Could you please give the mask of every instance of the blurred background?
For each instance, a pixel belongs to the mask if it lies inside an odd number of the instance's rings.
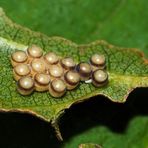
[[[128,101],[124,104],[115,104],[102,97],[96,97],[91,100],[72,107],[71,109],[66,111],[65,115],[61,118],[60,125],[64,140],[62,143],[58,142],[54,135],[52,130],[49,130],[49,124],[44,122],[29,115],[11,114],[0,113],[0,148],[34,148],[38,147],[47,148],[77,148],[80,143],[94,142],[102,145],[106,148],[148,148],[148,110],[146,109],[148,104],[148,89],[137,89],[129,96]],[[0,0],[0,7],[2,7],[8,16],[15,22],[23,26],[25,26],[35,31],[41,32],[49,36],[61,36],[71,40],[79,44],[89,43],[96,40],[101,39],[108,41],[110,43],[118,46],[138,48],[145,53],[145,56],[148,57],[148,0],[68,0]]]

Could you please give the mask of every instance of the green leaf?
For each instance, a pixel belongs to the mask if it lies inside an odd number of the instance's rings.
[[[8,18],[7,18],[2,9],[0,9],[0,60],[0,71],[1,75],[0,80],[1,83],[0,88],[0,106],[1,110],[6,111],[14,111],[27,112],[39,117],[49,122],[52,122],[58,133],[59,134],[58,128],[56,124],[57,119],[62,115],[65,109],[69,108],[72,104],[80,102],[97,95],[103,95],[107,97],[111,100],[115,102],[125,102],[130,92],[134,89],[138,87],[148,87],[148,61],[143,57],[142,53],[135,49],[128,49],[116,47],[107,43],[104,41],[97,41],[90,44],[82,45],[78,45],[68,40],[58,37],[52,37],[50,38],[40,33],[36,33],[26,28],[24,28],[14,23]],[[29,44],[36,44],[42,47],[46,51],[53,51],[62,56],[71,56],[78,62],[83,61],[87,61],[90,56],[95,53],[100,53],[105,55],[107,60],[107,67],[109,74],[109,84],[102,88],[96,88],[90,84],[80,84],[79,88],[75,90],[67,92],[65,96],[59,99],[56,99],[50,96],[48,92],[44,93],[35,92],[30,96],[22,96],[16,92],[16,86],[15,82],[12,77],[12,68],[10,64],[10,54],[15,50],[25,50]]]
[[[148,57],[148,43],[147,22],[148,14],[146,10],[148,9],[147,0],[114,0],[110,1],[96,0],[80,0],[76,2],[75,0],[35,0],[37,1],[29,0],[1,0],[0,5],[5,9],[9,17],[16,22],[20,24],[28,27],[36,31],[40,31],[50,36],[62,36],[78,43],[87,43],[93,41],[97,39],[104,39],[115,45],[126,47],[134,47],[139,48],[145,52]]]

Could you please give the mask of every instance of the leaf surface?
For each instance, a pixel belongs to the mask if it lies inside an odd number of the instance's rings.
[[[80,102],[90,98],[97,95],[103,95],[107,97],[111,100],[115,102],[125,102],[129,93],[134,89],[138,87],[148,87],[148,62],[143,56],[140,52],[135,49],[128,49],[116,47],[107,43],[104,41],[98,41],[85,45],[78,45],[68,40],[58,37],[48,37],[40,33],[36,33],[28,29],[14,23],[6,16],[2,9],[0,9],[0,71],[1,75],[0,80],[0,109],[4,111],[15,111],[28,112],[33,114],[49,122],[55,123],[55,122],[65,109],[69,108],[72,104]],[[104,54],[107,60],[107,69],[109,73],[109,84],[102,88],[96,88],[90,84],[82,84],[75,90],[67,92],[65,96],[59,99],[56,99],[50,96],[48,92],[46,93],[42,93],[36,92],[29,96],[22,96],[17,93],[15,81],[13,80],[12,73],[12,68],[10,62],[10,56],[13,51],[18,49],[21,50],[25,50],[30,44],[36,44],[44,49],[45,52],[49,51],[53,51],[62,57],[67,56],[71,56],[78,62],[83,61],[87,61],[91,55],[95,53],[99,53]]]

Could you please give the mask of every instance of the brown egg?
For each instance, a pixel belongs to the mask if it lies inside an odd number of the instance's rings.
[[[66,86],[65,82],[61,79],[53,79],[49,86],[49,92],[51,96],[55,97],[59,97],[63,96],[66,92]]]
[[[56,54],[52,52],[49,52],[45,54],[44,57],[45,62],[50,65],[57,64],[59,62],[59,58]]]
[[[46,73],[47,71],[46,72],[46,67],[43,59],[37,58],[39,59],[33,59],[31,63],[32,73],[33,77],[36,73]]]
[[[62,67],[59,65],[51,65],[49,69],[49,73],[53,80],[53,78],[58,78],[62,77],[64,72]]]
[[[85,81],[90,79],[91,73],[92,71],[91,67],[89,63],[82,62],[77,65],[77,70],[80,76],[81,80],[81,81]]]
[[[35,90],[38,91],[42,92],[43,91],[47,91],[49,86],[50,80],[50,76],[47,74],[42,73],[38,73],[34,76],[35,84]]]
[[[90,62],[93,67],[93,70],[100,69],[104,69],[105,67],[106,59],[105,61],[105,56],[103,55],[96,54],[92,55],[92,57],[90,58]]]
[[[60,62],[62,67],[66,70],[71,70],[75,68],[76,64],[73,59],[74,58],[67,57],[60,60],[62,61]]]
[[[28,60],[27,54],[23,51],[19,51],[21,50],[17,51],[13,53],[12,52],[11,59],[11,63],[13,67],[14,67],[19,64],[23,63],[27,63],[27,58]]]
[[[68,90],[71,90],[77,87],[80,81],[80,74],[79,76],[78,72],[71,70],[69,71],[67,71],[64,75],[64,79]]]
[[[43,50],[39,47],[35,45],[31,45],[33,46],[28,47],[27,52],[29,57],[34,58],[40,58],[43,54]]]
[[[106,71],[104,70],[103,70],[97,69],[99,70],[95,70],[92,75],[92,84],[97,87],[100,87],[106,85],[108,82],[108,75]]]
[[[34,81],[31,77],[27,76],[20,78],[17,84],[17,88],[18,92],[22,95],[29,95],[33,92],[34,88]]]
[[[30,65],[24,64],[18,64],[18,65],[14,67],[13,72],[14,79],[17,81],[22,77],[24,76],[28,76],[31,75],[31,70],[29,66]]]

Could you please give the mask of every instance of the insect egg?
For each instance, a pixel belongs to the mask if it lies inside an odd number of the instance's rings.
[[[106,71],[104,70],[103,70],[97,69],[99,70],[95,70],[92,75],[92,84],[97,87],[100,87],[106,85],[108,81],[108,75]]]
[[[59,65],[51,65],[49,71],[49,75],[50,73],[51,77],[56,78],[62,77],[63,76],[63,72],[64,72],[62,67]]]
[[[41,73],[37,73],[34,77],[35,83],[35,87],[36,91],[44,91],[48,90],[48,88],[50,81],[50,76],[47,74]]]
[[[41,58],[37,59],[33,59],[31,63],[32,73],[34,76],[35,74],[36,73],[45,73],[46,71],[46,67],[44,62],[43,59],[39,59]]]
[[[79,84],[80,80],[80,74],[79,76],[78,72],[70,70],[71,71],[67,71],[64,76],[64,79],[68,90],[72,90],[73,89]]]
[[[59,58],[56,54],[52,52],[48,52],[48,53],[44,55],[45,62],[48,64],[52,64],[50,65],[54,64],[57,64],[59,60]]]
[[[43,52],[41,48],[35,45],[31,45],[33,46],[28,47],[27,52],[30,58],[40,58],[43,54]]]
[[[11,59],[11,63],[14,68],[17,64],[23,63],[27,63],[27,58],[28,58],[26,53],[23,51],[19,51],[21,50],[17,51],[13,53],[12,52]]]
[[[81,80],[81,81],[85,81],[89,79],[91,75],[92,70],[91,67],[89,63],[82,62],[77,65],[77,70],[80,76]]]
[[[61,66],[66,70],[71,70],[75,68],[76,64],[73,59],[74,58],[67,57],[62,59],[61,60]]]
[[[66,92],[66,86],[64,81],[60,79],[56,79],[52,80],[52,81],[49,86],[49,92],[51,95],[51,96],[55,97],[59,97],[63,96]]]
[[[92,65],[94,70],[99,68],[100,69],[104,69],[105,67],[105,56],[103,55],[95,54],[91,56],[90,61],[91,65]]]
[[[20,94],[25,95],[29,95],[33,92],[34,88],[34,81],[31,77],[27,76],[20,78],[17,84],[17,89]]]
[[[14,67],[13,74],[14,78],[16,81],[20,79],[21,77],[29,75],[31,72],[29,65],[25,64],[18,64],[18,65]]]

